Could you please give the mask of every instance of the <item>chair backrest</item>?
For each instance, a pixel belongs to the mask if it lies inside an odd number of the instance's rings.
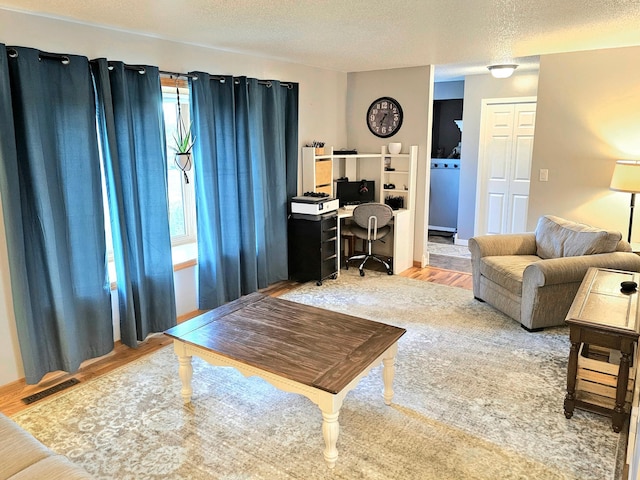
[[[353,219],[356,224],[362,228],[366,229],[371,233],[375,233],[375,231],[387,225],[393,217],[393,209],[388,205],[380,203],[365,203],[357,206],[353,211]]]

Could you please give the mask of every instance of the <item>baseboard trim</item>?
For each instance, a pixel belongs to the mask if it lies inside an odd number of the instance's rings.
[[[438,231],[443,232],[449,232],[454,233],[458,230],[456,228],[440,226],[428,225],[428,230]]]
[[[24,377],[21,378],[0,386],[0,397],[11,394],[17,390],[21,390],[28,386]],[[116,350],[123,345],[120,339],[114,342],[113,350],[105,355],[85,360],[81,365],[79,370],[87,367],[110,356],[117,354]],[[71,374],[66,372],[59,371],[55,372],[51,372],[44,377],[38,385],[42,384],[45,385],[59,380],[60,378]],[[195,310],[181,315],[177,317],[177,323],[181,323],[185,321],[200,315],[206,313],[206,310]],[[162,332],[150,334],[151,335],[162,335]],[[36,385],[28,385],[33,387]]]

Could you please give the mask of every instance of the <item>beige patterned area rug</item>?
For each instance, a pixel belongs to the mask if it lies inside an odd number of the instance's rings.
[[[470,273],[472,272],[471,261],[471,254],[467,246],[458,245],[452,244],[453,240],[449,237],[438,236],[430,234],[427,248],[429,253],[429,266]]]
[[[433,242],[431,240],[428,244],[428,249],[429,253],[433,254],[471,259],[471,254],[467,246],[450,244],[449,243]]]
[[[14,419],[46,444],[101,479],[210,479],[233,480],[258,479],[385,479],[412,480],[580,479],[617,480],[616,459],[625,448],[625,438],[611,430],[609,418],[577,410],[572,420],[566,420],[562,412],[568,350],[567,329],[558,328],[532,334],[487,305],[475,301],[469,291],[372,272],[361,278],[354,269],[319,287],[310,282],[284,296],[289,299],[404,327],[409,331],[399,342],[393,406],[384,406],[380,366],[372,371],[346,398],[340,415],[339,459],[333,472],[324,464],[320,410],[304,397],[279,391],[259,378],[246,378],[232,369],[214,367],[194,358],[193,403],[182,406],[177,360],[171,346],[15,415]]]

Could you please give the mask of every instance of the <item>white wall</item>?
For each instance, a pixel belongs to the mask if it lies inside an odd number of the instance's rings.
[[[24,376],[21,360],[14,314],[9,273],[9,266],[4,219],[2,208],[0,210],[0,385]],[[0,207],[2,206],[0,198]]]
[[[480,133],[481,105],[483,99],[536,96],[538,78],[537,73],[517,73],[507,79],[495,79],[490,74],[467,76],[464,83],[463,127],[460,167],[460,178],[458,220],[458,240],[466,241],[473,236],[474,230],[476,195]]]
[[[50,52],[85,55],[89,58],[105,57],[111,60],[120,60],[127,63],[156,65],[162,70],[181,72],[199,70],[214,74],[246,75],[252,77],[296,82],[300,84],[299,107],[299,139],[301,146],[314,139],[326,141],[328,145],[346,145],[346,74],[278,61],[173,42],[151,37],[19,13],[0,9],[0,42],[8,45],[31,47]],[[2,221],[0,230],[0,385],[12,382],[24,376],[20,357],[11,297],[4,225]],[[189,268],[175,273],[178,315],[195,310],[195,268]]]
[[[463,99],[464,95],[464,80],[458,81],[438,82],[434,84],[433,100]]]
[[[550,214],[601,227],[621,231],[626,239],[628,223],[630,195],[608,190],[615,159],[640,159],[640,81],[640,63],[636,60],[640,54],[640,47],[627,47],[541,56],[539,74],[517,73],[509,79],[494,79],[489,75],[466,76],[465,85],[458,226],[460,239],[469,239],[474,233],[478,149],[480,134],[480,109],[482,98],[537,96],[537,112],[527,224],[527,230],[533,230],[540,215]],[[549,182],[538,181],[538,173],[541,168],[549,169]],[[633,239],[634,243],[640,241],[640,221],[636,217]]]
[[[426,254],[426,227],[428,223],[428,190],[430,169],[428,169],[431,143],[433,80],[433,66],[428,66],[350,73],[348,77],[347,121],[349,147],[357,148],[359,152],[380,152],[381,146],[393,142],[401,142],[403,151],[407,153],[409,145],[418,145],[419,149],[418,155],[414,247],[414,261],[421,262]],[[366,111],[373,101],[386,95],[397,100],[403,109],[404,117],[401,129],[392,137],[385,139],[374,136],[369,130],[366,124]]]
[[[534,228],[538,216],[551,214],[600,227],[621,231],[626,240],[628,228],[630,194],[609,191],[609,186],[616,159],[640,159],[640,47],[621,48],[550,55],[541,57],[537,113],[533,156],[528,223],[530,229]],[[549,170],[549,182],[539,182],[537,173],[542,167]],[[632,241],[640,242],[640,221],[636,217]]]

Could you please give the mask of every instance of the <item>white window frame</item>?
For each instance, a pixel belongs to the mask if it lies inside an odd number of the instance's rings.
[[[195,191],[194,187],[195,177],[195,170],[193,166],[189,172],[188,170],[189,184],[182,182],[182,199],[184,218],[185,234],[175,235],[171,236],[171,242],[172,246],[176,246],[194,243],[197,241],[197,231],[195,201]],[[179,87],[181,112],[186,124],[189,125],[190,121],[189,90],[184,87]],[[174,156],[170,147],[173,140],[171,132],[168,132],[166,140],[167,144],[167,168],[170,168],[174,163]],[[167,99],[171,99],[177,100],[176,87],[162,85],[163,102]]]

